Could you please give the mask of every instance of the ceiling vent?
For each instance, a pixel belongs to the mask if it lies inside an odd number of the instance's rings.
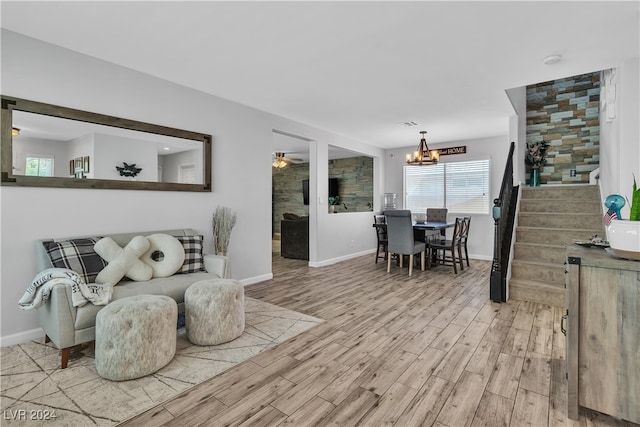
[[[399,125],[406,128],[413,127],[419,125],[417,122],[413,121],[405,121],[407,122],[403,122],[399,123]]]

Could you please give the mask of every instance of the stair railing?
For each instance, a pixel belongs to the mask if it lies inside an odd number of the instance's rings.
[[[495,302],[506,302],[506,277],[510,255],[511,243],[513,232],[515,215],[518,193],[518,186],[513,187],[513,156],[515,147],[515,143],[511,142],[504,173],[501,187],[499,197],[495,199],[492,214],[494,221],[494,245],[492,267],[490,278],[490,299]]]

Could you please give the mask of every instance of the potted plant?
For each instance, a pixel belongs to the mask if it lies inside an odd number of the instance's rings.
[[[624,206],[624,199],[617,210],[614,209],[614,215],[606,227],[607,237],[612,251],[617,255],[626,258],[640,260],[640,188],[638,188],[634,175],[629,220],[623,220],[618,210]],[[605,223],[611,216],[611,206],[606,206],[610,209],[605,216]]]
[[[532,142],[527,144],[527,152],[525,156],[525,163],[531,166],[529,185],[533,187],[540,185],[540,167],[545,165],[546,161],[545,158],[548,145],[544,142]]]
[[[330,196],[329,198],[328,196],[329,209],[329,213],[335,213],[335,206],[340,204],[340,196]]]

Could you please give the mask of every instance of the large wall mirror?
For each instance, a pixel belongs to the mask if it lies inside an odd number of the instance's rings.
[[[22,99],[2,96],[1,151],[1,185],[77,188],[125,189],[178,191],[211,191],[211,135],[141,122]]]

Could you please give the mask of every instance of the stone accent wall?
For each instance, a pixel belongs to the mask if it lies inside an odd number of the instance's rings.
[[[302,216],[309,214],[309,206],[303,204],[303,180],[309,179],[309,163],[303,163],[299,164],[290,164],[283,168],[272,168],[272,210],[273,232],[280,233],[280,222],[283,218],[283,213],[293,213]]]
[[[350,158],[331,160],[328,166],[329,178],[338,178],[339,184],[340,205],[336,207],[336,212],[353,212],[372,211],[373,195],[373,158],[364,156]],[[303,204],[302,180],[309,179],[309,163],[300,164],[290,164],[280,169],[272,168],[272,205],[273,233],[280,233],[280,222],[285,212],[301,215],[309,215],[309,206]],[[347,206],[345,210],[343,203]]]
[[[541,184],[566,184],[589,183],[589,173],[599,167],[599,130],[600,72],[595,72],[527,86],[527,143],[543,141],[548,144],[546,164],[541,171]],[[527,164],[527,184],[529,179],[529,167]],[[571,176],[573,170],[576,176]]]
[[[337,212],[355,212],[372,211],[373,195],[373,158],[364,156],[341,159],[330,160],[328,168],[329,178],[338,178],[339,184],[340,205],[335,207]]]

